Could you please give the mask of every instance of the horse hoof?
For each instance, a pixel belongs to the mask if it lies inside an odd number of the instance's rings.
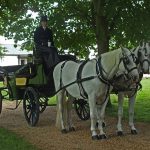
[[[69,130],[70,131],[75,131],[75,128],[74,127],[70,127]]]
[[[137,135],[137,133],[138,135],[137,130],[131,130],[131,134],[133,135]]]
[[[99,136],[100,141],[102,139],[107,139],[107,136],[104,134],[100,135]]]
[[[98,135],[94,135],[96,136],[92,136],[92,140],[98,140],[99,139]]]
[[[106,128],[106,125],[104,121],[102,124],[103,129],[105,126]]]
[[[117,131],[117,135],[119,136],[123,136],[124,135],[122,131]]]
[[[65,133],[66,135],[67,131],[66,129],[62,129],[61,131],[64,135]]]

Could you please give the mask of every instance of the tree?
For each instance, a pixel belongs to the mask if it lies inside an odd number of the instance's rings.
[[[1,19],[0,24],[1,28],[0,30],[0,34],[2,34],[9,38],[13,38],[17,41],[21,40],[25,40],[25,43],[23,44],[23,48],[32,49],[33,44],[32,42],[33,32],[39,21],[39,17],[34,20],[29,10],[33,12],[37,12],[39,16],[46,13],[49,17],[49,25],[51,26],[54,33],[56,46],[63,52],[66,48],[70,52],[75,54],[81,57],[87,57],[90,51],[90,49],[94,49],[99,55],[109,50],[117,47],[121,44],[125,46],[131,46],[135,45],[142,39],[148,40],[150,35],[150,29],[149,31],[150,23],[149,17],[150,15],[150,4],[149,0],[114,0],[116,1],[108,0],[50,0],[52,1],[44,0],[27,0],[29,1],[22,0],[18,0],[12,1],[4,0],[0,4],[1,9],[0,18]]]
[[[6,48],[0,45],[0,60],[2,58],[5,52],[7,52]]]
[[[149,23],[148,18],[150,11],[150,2],[146,0],[127,0],[129,1],[123,0],[117,0],[113,1],[109,0],[93,0],[93,4],[94,8],[93,10],[94,14],[93,17],[96,23],[96,31],[97,41],[99,53],[102,53],[109,49],[109,41],[115,42],[117,47],[121,44],[126,45],[132,43],[133,45],[140,41],[142,39],[148,39],[149,37],[149,30],[150,21]]]

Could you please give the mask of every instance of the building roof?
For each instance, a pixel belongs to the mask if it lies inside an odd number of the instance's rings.
[[[21,47],[19,44],[15,49],[14,44],[1,44],[0,43],[1,47],[5,47],[6,51],[4,55],[7,56],[12,56],[25,55],[32,54],[33,52],[32,51],[22,50],[21,51]]]

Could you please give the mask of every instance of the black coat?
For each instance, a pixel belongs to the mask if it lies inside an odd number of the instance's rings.
[[[53,35],[52,30],[48,28],[45,29],[45,31],[41,25],[40,27],[36,28],[36,31],[34,33],[34,41],[36,45],[39,45],[48,46],[48,41],[51,42],[51,46],[54,46]]]

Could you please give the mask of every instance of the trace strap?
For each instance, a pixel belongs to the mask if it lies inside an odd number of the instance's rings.
[[[81,81],[82,76],[82,72],[83,68],[85,65],[89,60],[88,58],[87,60],[82,62],[78,69],[77,76],[77,81]],[[79,87],[80,93],[80,94],[83,98],[88,99],[88,95],[85,90],[82,84],[82,82],[77,82]]]
[[[87,99],[88,97],[88,95],[83,87],[82,82],[83,82],[94,79],[98,77],[101,82],[108,85],[106,96],[104,102],[103,100],[103,104],[106,100],[109,94],[109,90],[110,88],[111,82],[110,82],[104,77],[103,70],[105,73],[105,71],[102,66],[101,62],[101,58],[100,56],[98,60],[94,59],[96,60],[96,69],[97,75],[95,76],[93,76],[82,78],[82,72],[83,68],[85,65],[89,60],[89,59],[85,61],[82,63],[81,64],[79,67],[77,74],[77,79],[74,81],[68,84],[63,86],[62,77],[62,70],[64,67],[67,61],[64,62],[61,67],[61,71],[60,84],[60,89],[54,93],[56,94],[63,89],[64,89],[76,83],[78,84],[80,91],[80,93],[82,97]]]
[[[62,78],[62,70],[64,67],[67,61],[64,62],[61,67],[60,83],[60,89],[55,92],[54,94],[56,94],[63,89],[64,89],[76,83],[80,86],[80,88],[84,87],[81,85],[81,83],[86,81],[91,80],[97,77],[98,76],[92,76],[83,78],[82,79],[80,74],[81,74],[81,73],[81,71],[83,67],[88,61],[89,60],[85,61],[80,65],[82,65],[81,69],[79,66],[80,70],[79,68],[80,71],[77,72],[80,72],[80,73],[77,73],[77,79],[74,81],[66,85],[63,85]]]

